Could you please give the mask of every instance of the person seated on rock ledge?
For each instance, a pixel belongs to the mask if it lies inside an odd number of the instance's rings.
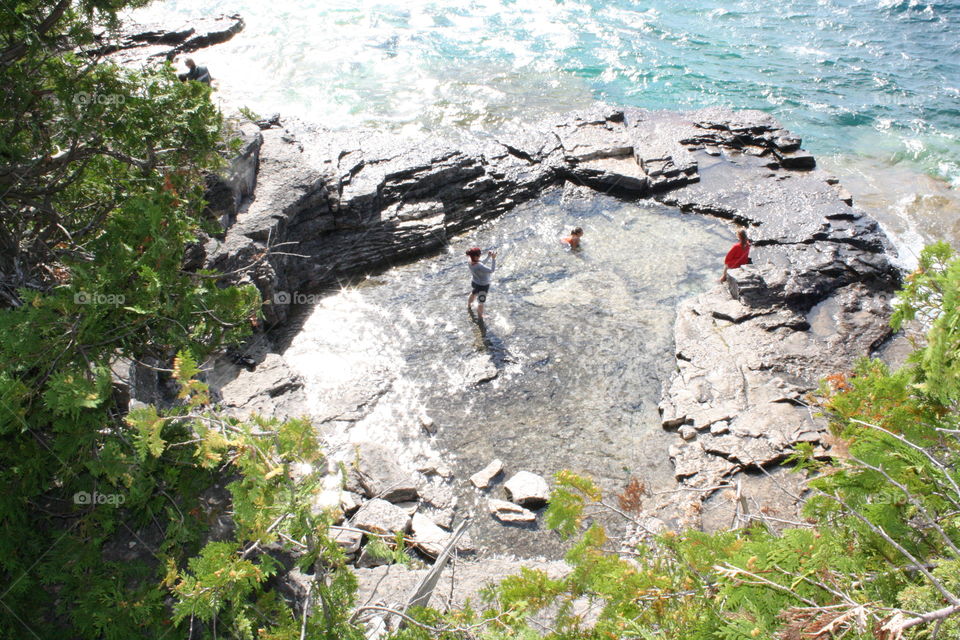
[[[466,251],[466,255],[470,258],[469,266],[472,276],[472,292],[467,301],[468,310],[472,310],[472,303],[478,298],[477,315],[482,322],[485,302],[496,266],[496,252],[488,251],[487,256],[491,259],[490,267],[479,260],[482,253],[481,248],[475,247]]]
[[[186,74],[178,74],[178,77],[181,81],[194,80],[210,85],[212,80],[212,79],[207,68],[202,66],[197,66],[195,62],[192,58],[187,58],[185,63],[189,70]]]
[[[569,245],[572,249],[576,249],[580,248],[580,241],[583,235],[583,229],[580,227],[575,227],[571,232],[570,236],[564,238],[563,237],[561,241]]]
[[[738,268],[743,265],[751,262],[749,255],[751,246],[744,228],[737,231],[738,243],[734,245],[728,252],[724,260],[725,265],[719,282],[724,283],[727,279],[728,270]]]

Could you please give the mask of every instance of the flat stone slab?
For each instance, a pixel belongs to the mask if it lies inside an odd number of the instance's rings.
[[[505,523],[532,522],[536,520],[536,514],[532,511],[512,502],[495,499],[489,499],[487,503],[488,511],[498,520]]]
[[[470,478],[470,482],[478,489],[485,489],[489,486],[493,479],[503,471],[503,462],[498,459],[494,459],[483,469],[474,474]]]
[[[388,535],[398,532],[404,532],[408,529],[411,518],[409,511],[379,498],[374,498],[363,505],[354,515],[351,519],[351,524],[355,528],[377,534]]]
[[[366,442],[356,445],[356,456],[354,464],[349,467],[347,488],[371,498],[381,498],[389,502],[400,502],[416,500],[419,494],[417,479],[413,474],[403,469],[396,461],[396,453],[389,448],[378,443]]]
[[[525,471],[520,471],[515,474],[505,483],[504,488],[511,501],[521,506],[535,508],[541,507],[549,501],[550,493],[549,487],[544,477]]]

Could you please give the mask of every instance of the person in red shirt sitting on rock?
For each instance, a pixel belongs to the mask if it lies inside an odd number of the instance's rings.
[[[727,273],[729,269],[735,269],[750,262],[749,254],[751,246],[744,228],[737,231],[738,243],[734,245],[728,252],[724,260],[724,265],[723,273],[719,281],[722,283],[727,280]]]

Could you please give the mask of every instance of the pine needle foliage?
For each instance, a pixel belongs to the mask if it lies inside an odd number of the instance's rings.
[[[198,364],[226,346],[245,340],[259,316],[259,294],[253,286],[222,286],[214,273],[184,268],[187,248],[213,229],[204,215],[204,174],[222,167],[221,152],[232,146],[205,84],[178,81],[169,65],[138,71],[122,69],[97,56],[95,31],[116,26],[119,11],[147,4],[141,0],[20,0],[0,5],[0,487],[0,638],[103,638],[172,637],[299,638],[305,628],[312,638],[358,637],[348,618],[355,586],[340,549],[326,534],[332,515],[310,513],[309,499],[316,487],[316,469],[324,465],[312,427],[304,420],[231,419],[218,414]],[[128,414],[122,386],[114,382],[121,364],[137,363],[180,391],[162,404],[134,406]],[[271,582],[281,568],[272,554],[294,559],[314,586],[309,597],[324,611],[304,622],[301,602],[286,602]],[[209,501],[218,486],[223,499]]]

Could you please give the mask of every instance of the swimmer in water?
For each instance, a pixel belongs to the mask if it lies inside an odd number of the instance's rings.
[[[561,241],[569,245],[573,249],[578,249],[580,246],[580,242],[583,235],[583,229],[580,227],[575,227],[571,232],[569,236],[561,239]]]

